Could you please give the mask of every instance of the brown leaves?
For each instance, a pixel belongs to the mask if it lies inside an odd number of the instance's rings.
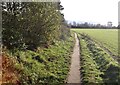
[[[2,83],[12,83],[17,84],[19,80],[18,79],[19,75],[17,70],[15,69],[14,64],[14,62],[15,64],[14,59],[10,58],[7,54],[3,54],[2,57]]]

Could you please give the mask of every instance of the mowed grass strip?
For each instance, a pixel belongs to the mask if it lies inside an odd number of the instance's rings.
[[[118,55],[118,30],[116,29],[71,29],[71,30],[76,32],[79,33],[84,33],[89,35],[89,36],[100,44],[101,44],[105,47],[109,49],[114,55]]]

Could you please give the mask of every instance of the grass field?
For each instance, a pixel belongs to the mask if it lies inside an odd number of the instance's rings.
[[[71,29],[74,31],[78,33],[83,33],[87,34],[96,41],[100,44],[101,44],[110,50],[114,55],[118,55],[118,30],[114,29]]]

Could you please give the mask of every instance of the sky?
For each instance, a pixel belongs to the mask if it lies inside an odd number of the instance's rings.
[[[118,3],[120,0],[60,0],[61,2],[61,4],[64,8],[65,9],[61,12],[65,14],[64,15],[65,19],[70,21],[85,22],[89,22],[98,24],[107,25],[107,22],[110,21],[113,23],[113,26],[117,26],[118,24]]]

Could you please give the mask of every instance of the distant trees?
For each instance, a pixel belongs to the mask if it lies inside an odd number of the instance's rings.
[[[67,28],[62,26],[66,26],[65,25],[64,21],[65,22],[63,14],[59,11],[64,9],[60,4],[59,2],[42,2],[38,3],[34,2],[26,2],[28,3],[20,2],[8,2],[6,3],[2,3],[2,13],[3,17],[2,22],[3,22],[2,27],[3,25],[3,32],[2,30],[3,38],[2,36],[3,41],[3,45],[10,49],[15,48],[21,48],[34,49],[38,47],[38,46],[45,45],[49,46],[51,44],[57,40],[62,39],[61,36],[61,35],[65,37],[69,31],[69,29],[65,29]],[[66,30],[68,30],[67,33],[66,32],[65,34]]]
[[[81,23],[73,21],[73,22],[68,23],[70,22],[67,23],[69,27],[74,28],[92,28],[97,29],[95,28],[102,29],[107,29],[112,28],[113,29],[117,29],[117,27],[111,25],[111,21],[109,25],[109,26],[98,24],[92,24],[87,22]]]

